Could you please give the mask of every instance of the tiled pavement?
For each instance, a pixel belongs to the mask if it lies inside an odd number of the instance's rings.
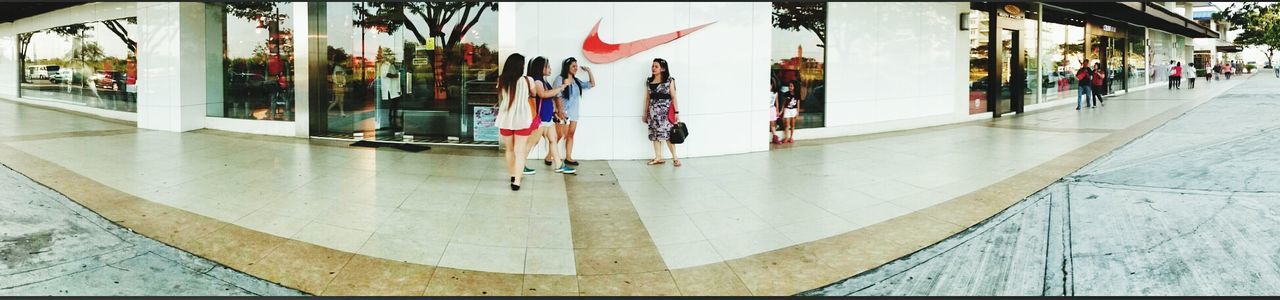
[[[768,152],[686,159],[684,167],[647,166],[641,161],[583,162],[578,176],[557,175],[542,167],[519,193],[508,190],[501,158],[492,150],[440,149],[422,153],[352,148],[339,143],[247,135],[206,130],[184,133],[138,130],[127,124],[0,101],[0,161],[116,221],[144,234],[259,277],[316,294],[367,293],[447,294],[788,294],[814,288],[879,265],[933,243],[982,220],[1159,123],[1243,80],[1210,83],[1194,90],[1147,89],[1108,99],[1106,108],[1076,111],[1067,106],[1025,115],[898,132],[802,142]],[[163,218],[138,217],[154,211]]]

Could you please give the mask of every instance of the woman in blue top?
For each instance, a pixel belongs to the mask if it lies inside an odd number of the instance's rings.
[[[567,82],[568,85],[561,94],[564,110],[567,120],[561,119],[562,123],[556,123],[557,132],[565,144],[565,163],[576,167],[579,163],[573,159],[572,152],[576,130],[579,118],[579,105],[583,91],[591,89],[595,86],[594,75],[589,67],[581,66],[581,70],[587,71],[588,81],[579,80],[576,76],[579,66],[575,58],[571,57],[563,60],[560,75],[554,79],[554,85],[559,86]],[[550,165],[553,158],[549,152],[543,163]],[[559,148],[558,142],[552,144]]]
[[[577,172],[563,163],[556,149],[557,133],[553,128],[553,118],[565,118],[559,95],[568,84],[566,83],[554,88],[555,93],[549,97],[540,98],[539,109],[540,127],[532,136],[543,136],[548,142],[548,154],[557,159],[553,161],[556,173],[572,174]],[[546,58],[540,56],[533,59],[530,63],[527,71],[528,75],[534,78],[534,85],[541,85],[544,90],[553,90],[552,85],[545,81],[545,77],[551,74],[551,69]],[[533,149],[541,140],[535,137],[528,140],[528,149]],[[524,175],[533,175],[536,171],[526,167],[524,171]]]

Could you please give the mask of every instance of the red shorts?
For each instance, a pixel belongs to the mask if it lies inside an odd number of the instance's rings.
[[[538,129],[541,122],[539,117],[535,115],[533,119],[529,128],[518,130],[500,129],[500,135],[505,136],[517,135],[520,136],[527,136],[531,135],[534,130]]]

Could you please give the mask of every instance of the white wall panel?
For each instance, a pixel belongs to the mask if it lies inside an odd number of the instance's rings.
[[[16,34],[13,30],[14,23],[4,23],[0,25],[0,96],[12,98],[16,98],[19,86],[18,70],[16,46]]]
[[[958,6],[953,3],[897,3],[830,3],[828,35],[828,110],[826,114],[826,128],[800,130],[797,135],[803,138],[830,136],[834,132],[851,132],[859,129],[845,127],[934,116],[945,119],[952,119],[964,114],[952,102],[963,102],[966,97],[954,88],[955,82],[964,78],[963,70],[956,69],[956,61],[967,61],[967,52],[957,52],[955,45],[961,42],[957,27],[959,14]],[[920,122],[920,127],[933,122]],[[905,128],[917,127],[906,123]]]
[[[674,78],[682,117],[700,139],[693,139],[677,148],[679,156],[700,156],[753,151],[752,143],[746,132],[752,127],[750,98],[757,97],[762,104],[767,96],[768,40],[758,39],[759,24],[769,23],[769,10],[756,10],[757,3],[517,3],[513,12],[504,13],[500,22],[515,21],[511,49],[528,57],[545,56],[553,63],[553,75],[559,73],[560,63],[565,57],[574,56],[581,64],[593,68],[598,86],[584,94],[578,133],[581,142],[575,146],[575,159],[640,159],[653,157],[651,142],[647,138],[647,128],[640,118],[646,109],[643,98],[652,59],[661,57],[667,60]],[[583,40],[598,20],[600,38],[607,43],[623,43],[679,30],[713,21],[717,23],[677,40],[611,63],[599,64],[586,61],[581,52]],[[544,147],[538,147],[530,157],[545,156]],[[758,150],[767,149],[767,141],[762,139],[763,145]],[[763,136],[763,122],[758,129]]]

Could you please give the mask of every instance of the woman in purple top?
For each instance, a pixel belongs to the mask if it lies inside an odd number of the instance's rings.
[[[548,150],[555,159],[553,162],[556,173],[574,174],[576,170],[564,164],[563,157],[559,154],[554,145],[558,139],[553,121],[553,117],[565,118],[564,111],[559,95],[570,82],[566,82],[553,89],[550,83],[546,82],[545,77],[551,75],[551,69],[546,58],[540,56],[533,59],[530,63],[526,74],[534,78],[534,86],[543,86],[543,90],[549,90],[553,92],[549,97],[539,98],[539,110],[540,124],[539,128],[528,141],[528,149],[532,149],[542,140],[536,137],[542,135],[548,142]],[[526,167],[524,175],[533,175],[536,171]]]

